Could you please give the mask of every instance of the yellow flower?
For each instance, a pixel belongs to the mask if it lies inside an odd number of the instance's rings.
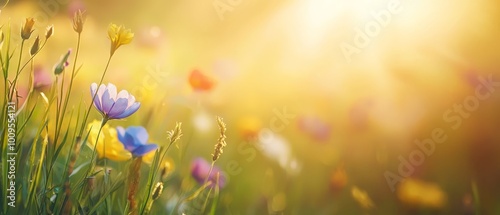
[[[175,169],[174,163],[172,159],[168,157],[165,157],[162,162],[159,166],[160,173],[160,177],[163,179],[170,175]],[[144,163],[151,165],[154,159],[156,150],[148,153],[142,157]]]
[[[257,137],[259,132],[262,127],[262,123],[260,119],[256,117],[252,116],[246,116],[248,117],[241,118],[238,123],[238,125],[240,133],[244,138],[249,139],[253,139]]]
[[[170,158],[165,158],[162,165],[160,167],[160,176],[163,180],[164,179],[172,173],[174,172],[175,168],[173,160]]]
[[[143,162],[147,164],[151,164],[153,161],[155,156],[156,150],[154,150],[148,153],[143,156]]]
[[[125,161],[131,159],[132,157],[131,153],[126,150],[123,145],[119,141],[117,136],[117,132],[115,128],[113,128],[106,124],[102,129],[97,144],[97,152],[100,158],[104,157],[116,161]],[[89,140],[87,144],[92,150],[94,147],[101,123],[100,121],[95,120],[87,126],[89,131],[90,129]]]
[[[35,21],[33,18],[26,18],[26,21],[21,29],[21,36],[23,40],[25,40],[29,39],[31,35],[34,30],[33,28]]]
[[[438,185],[434,183],[425,182],[417,179],[410,178],[403,181],[398,187],[397,194],[399,199],[404,203],[409,205],[426,207],[431,208],[440,208],[444,206],[446,202],[446,195],[442,189]]]
[[[130,29],[126,29],[123,25],[119,26],[115,25],[116,24],[111,23],[108,28],[108,36],[111,41],[111,45],[110,54],[113,55],[116,50],[122,45],[129,44],[132,40],[134,36]]]

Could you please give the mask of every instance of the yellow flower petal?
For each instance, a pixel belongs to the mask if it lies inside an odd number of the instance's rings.
[[[109,126],[110,125],[105,125],[102,129],[96,146],[96,150],[98,154],[99,158],[105,158],[116,161],[125,161],[131,159],[132,157],[131,153],[127,151],[124,147],[119,141],[117,137],[117,133],[116,129]],[[90,130],[89,137],[87,145],[92,149],[94,148],[101,123],[100,121],[95,120],[88,124],[88,130]]]
[[[143,159],[143,162],[147,164],[151,164],[153,162],[155,155],[156,150],[154,150],[144,155],[142,159]]]
[[[112,23],[111,23],[108,28],[108,36],[111,42],[110,54],[113,55],[114,53],[120,46],[131,43],[132,40],[134,36],[130,29],[126,29],[122,24],[122,26],[118,26]]]

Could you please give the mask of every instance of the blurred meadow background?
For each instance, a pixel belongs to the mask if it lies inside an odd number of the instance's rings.
[[[350,0],[321,0],[257,1],[253,0],[169,1],[11,0],[0,14],[0,23],[10,22],[12,37],[16,37],[27,16],[36,19],[34,35],[44,36],[46,26],[54,24],[54,33],[33,63],[35,73],[48,79],[39,83],[49,88],[55,79],[52,68],[69,49],[76,50],[77,37],[71,26],[74,12],[85,11],[85,22],[77,67],[81,66],[73,84],[66,120],[76,117],[79,105],[88,106],[93,99],[89,94],[91,83],[99,81],[109,56],[108,26],[111,22],[130,28],[134,35],[133,41],[114,54],[103,83],[110,82],[132,94],[141,104],[140,110],[128,118],[108,122],[111,127],[140,125],[147,129],[151,143],[168,144],[167,131],[182,121],[183,137],[168,152],[163,194],[153,204],[151,214],[195,214],[204,212],[187,212],[194,201],[182,201],[200,187],[195,167],[202,157],[210,163],[219,132],[215,116],[221,116],[226,124],[227,145],[216,164],[225,180],[215,205],[217,214],[500,214],[500,41],[500,2],[491,0],[470,1]],[[36,109],[18,141],[21,147],[27,147],[34,140],[43,112]],[[21,98],[28,93],[29,72],[24,71],[19,78],[18,91]],[[109,160],[111,175],[126,171],[128,163]],[[75,167],[91,158],[92,149],[83,144]],[[145,183],[150,166],[143,164],[141,183]],[[100,113],[92,109],[88,122],[101,119]],[[44,103],[39,92],[35,92],[31,103]],[[60,153],[68,157],[69,148]],[[73,52],[68,61],[73,66]],[[12,50],[20,46],[12,42]],[[11,61],[17,62],[18,54]]]

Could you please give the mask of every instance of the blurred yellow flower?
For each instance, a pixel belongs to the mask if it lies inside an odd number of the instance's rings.
[[[262,127],[262,123],[260,119],[254,116],[249,116],[239,119],[238,124],[238,129],[240,133],[244,138],[249,139],[253,139],[257,137],[259,132]]]
[[[21,36],[23,40],[25,40],[29,39],[31,35],[34,30],[33,27],[35,22],[34,18],[26,18],[26,20],[24,24],[21,29]]]
[[[353,186],[351,190],[352,197],[364,208],[367,209],[373,208],[374,206],[374,204],[372,200],[365,191],[362,190],[355,186]]]
[[[399,186],[397,191],[397,195],[400,200],[408,205],[425,207],[434,208],[439,208],[443,206],[446,202],[446,195],[438,185],[433,183],[426,182],[416,179],[409,178],[403,181]]]
[[[175,168],[174,163],[172,159],[168,157],[165,157],[159,167],[160,171],[160,176],[161,178],[165,178],[167,176],[172,173]],[[156,150],[151,152],[150,152],[143,156],[143,162],[149,165],[151,165],[154,159],[155,154]]]
[[[115,128],[113,128],[106,124],[102,129],[97,144],[97,152],[100,158],[104,157],[116,161],[125,161],[131,159],[132,157],[131,153],[124,148],[123,144],[120,143],[117,136],[117,132]],[[89,136],[89,140],[87,144],[92,150],[94,147],[101,123],[100,121],[95,120],[87,126],[88,130],[90,130]]]
[[[161,174],[160,175],[161,178],[164,179],[168,176],[175,170],[175,166],[173,160],[170,158],[165,158],[162,165],[160,167]]]
[[[144,155],[142,159],[144,163],[149,164],[151,164],[153,162],[155,155],[156,150],[154,150]]]
[[[111,23],[108,28],[108,36],[111,41],[111,44],[110,55],[113,55],[116,50],[122,45],[129,44],[132,40],[134,36],[130,29],[126,29],[123,25],[119,26],[115,25],[116,24]]]

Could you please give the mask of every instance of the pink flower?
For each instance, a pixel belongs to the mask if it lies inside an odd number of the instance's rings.
[[[191,174],[196,181],[200,184],[203,184],[206,179],[208,175],[210,170],[211,164],[204,159],[199,157],[199,158],[194,159],[191,163]],[[218,167],[214,166],[208,180],[212,182],[210,186],[210,187],[214,187],[216,183],[217,174],[219,174],[219,179],[218,186],[221,188],[225,187],[226,179],[224,175],[220,170]]]
[[[49,89],[53,82],[50,73],[47,72],[44,67],[40,65],[36,65],[34,69],[34,89],[38,91],[45,91]]]

